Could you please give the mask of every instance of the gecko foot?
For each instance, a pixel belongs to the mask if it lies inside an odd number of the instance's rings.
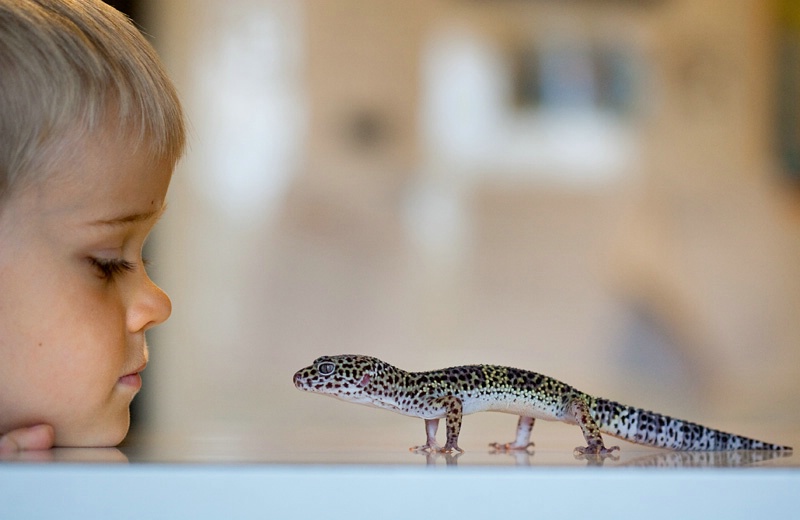
[[[437,450],[439,453],[450,454],[456,452],[460,453],[464,453],[464,450],[460,448],[457,444],[448,442],[444,447]]]
[[[457,446],[448,446],[442,447],[437,444],[432,445],[426,444],[427,445],[417,446],[409,448],[409,451],[417,453],[432,453],[451,454],[455,452],[464,453],[464,450]]]
[[[576,447],[573,452],[577,458],[586,457],[598,457],[603,458],[607,457],[616,458],[620,457],[615,452],[620,450],[619,446],[615,446],[608,448],[602,445],[595,445],[597,446]]]
[[[488,447],[492,448],[493,452],[505,453],[512,452],[526,452],[531,453],[532,450],[528,449],[534,447],[534,443],[530,442],[525,445],[518,445],[515,443],[498,443],[490,443]]]
[[[442,448],[437,444],[426,444],[419,446],[414,446],[409,448],[409,451],[417,453],[437,453],[442,452]]]

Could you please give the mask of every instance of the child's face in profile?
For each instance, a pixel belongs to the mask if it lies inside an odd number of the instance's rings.
[[[162,212],[173,164],[154,161],[144,152],[134,152],[122,141],[116,142],[85,141],[77,159],[64,163],[44,181],[13,192],[0,208],[0,413],[0,433],[31,424],[47,423],[54,426],[57,446],[106,446],[119,444],[129,429],[129,404],[141,386],[140,375],[148,360],[145,331],[167,319],[172,309],[167,295],[151,281],[144,269],[141,251],[146,238]]]

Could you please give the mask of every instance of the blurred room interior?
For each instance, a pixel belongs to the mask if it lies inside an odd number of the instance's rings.
[[[125,3],[163,56],[185,102],[191,130],[190,149],[172,181],[168,212],[148,246],[152,275],[173,299],[173,316],[150,334],[151,360],[136,408],[134,434],[193,439],[234,439],[256,435],[267,446],[363,443],[379,434],[420,441],[422,426],[415,421],[302,394],[290,383],[293,372],[323,354],[364,353],[414,371],[476,362],[511,365],[553,375],[587,392],[721,426],[743,421],[754,424],[753,435],[800,427],[800,150],[800,2],[748,0],[231,0],[141,0]],[[510,436],[515,419],[495,420],[488,428]]]

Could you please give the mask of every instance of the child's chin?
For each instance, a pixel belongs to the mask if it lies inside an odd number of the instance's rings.
[[[127,407],[124,414],[112,420],[103,421],[102,424],[96,423],[82,427],[66,427],[62,429],[55,427],[55,447],[113,447],[119,445],[124,439],[128,432],[130,424],[130,417]]]

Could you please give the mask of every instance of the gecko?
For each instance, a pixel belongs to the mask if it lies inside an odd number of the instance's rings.
[[[526,450],[533,445],[530,440],[535,419],[563,422],[579,426],[587,445],[575,448],[575,454],[607,456],[620,448],[616,446],[606,448],[601,434],[606,434],[638,444],[675,450],[695,451],[744,450],[793,450],[788,446],[777,445],[729,433],[584,393],[558,380],[532,371],[493,365],[470,365],[423,372],[405,371],[374,357],[359,355],[320,356],[311,365],[296,372],[293,378],[294,385],[300,390],[327,395],[349,402],[390,410],[400,414],[425,419],[426,444],[409,448],[414,451],[451,453],[464,451],[457,445],[464,415],[486,411],[503,412],[519,416],[515,441],[507,443],[491,443],[491,447],[504,451]],[[437,443],[436,435],[441,417],[445,419],[446,442],[443,447]]]

